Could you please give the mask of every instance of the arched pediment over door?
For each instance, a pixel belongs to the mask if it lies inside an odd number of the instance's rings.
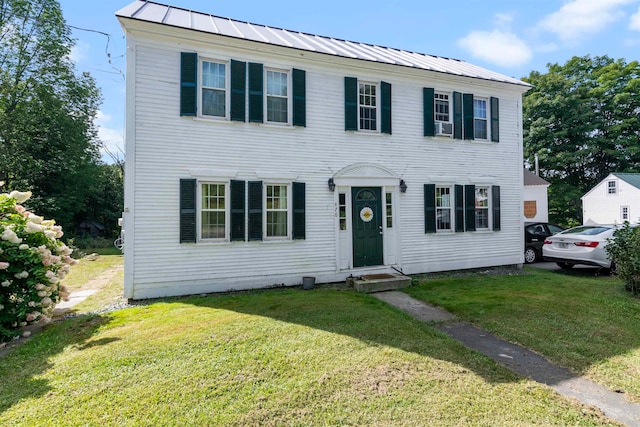
[[[333,177],[335,184],[339,186],[398,186],[401,178],[393,171],[379,164],[367,163],[355,163],[345,167],[336,173]]]

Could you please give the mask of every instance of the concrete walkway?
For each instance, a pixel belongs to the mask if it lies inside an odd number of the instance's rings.
[[[520,346],[505,341],[488,332],[475,327],[467,323],[455,321],[455,316],[444,310],[415,299],[402,292],[395,291],[377,293],[372,295],[424,322],[433,323],[433,326],[466,346],[486,355],[514,372],[551,387],[562,396],[576,399],[584,404],[597,407],[609,418],[631,427],[640,427],[640,405],[627,401],[622,394],[614,392],[599,384],[576,375],[567,369],[552,364],[540,355]]]

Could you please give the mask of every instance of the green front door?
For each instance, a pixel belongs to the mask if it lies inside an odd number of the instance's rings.
[[[356,267],[383,265],[382,209],[381,188],[377,187],[368,188],[352,187],[353,215],[353,266]]]

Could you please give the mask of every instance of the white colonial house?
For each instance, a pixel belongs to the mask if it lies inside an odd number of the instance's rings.
[[[583,209],[583,224],[620,224],[625,222],[636,223],[640,222],[640,173],[611,173],[586,194],[582,197]]]
[[[126,157],[124,225],[126,229],[125,296],[133,299],[300,284],[304,276],[314,276],[318,282],[344,281],[347,277],[401,271],[407,274],[523,263],[522,95],[530,85],[462,61],[243,22],[146,1],[136,1],[116,13],[127,36]]]
[[[524,199],[524,222],[548,222],[548,189],[550,183],[529,170],[523,169]]]

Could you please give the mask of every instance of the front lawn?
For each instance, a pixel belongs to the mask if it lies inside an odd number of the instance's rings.
[[[605,385],[614,390],[626,393],[628,399],[640,402],[640,300],[625,291],[621,282],[614,277],[601,277],[553,272],[532,268],[526,268],[526,274],[506,276],[484,276],[431,279],[420,280],[420,285],[406,290],[413,297],[439,305],[454,313],[460,318],[480,326],[506,339],[537,351],[552,361]]]
[[[118,425],[172,426],[179,425],[480,425],[610,425],[593,411],[557,395],[549,388],[521,378],[431,328],[368,295],[319,288],[312,291],[277,290],[222,296],[194,297],[159,301],[101,315],[85,316],[54,323],[0,360],[0,425]]]

